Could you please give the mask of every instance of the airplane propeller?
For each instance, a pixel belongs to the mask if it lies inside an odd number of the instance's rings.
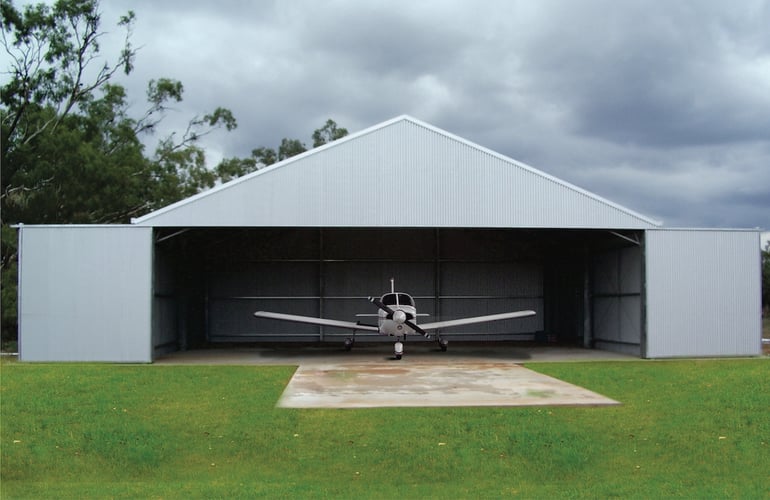
[[[388,316],[387,315],[388,319],[392,319],[392,316],[394,312],[391,308],[382,303],[382,302],[379,298],[373,297],[369,297],[368,300],[380,309],[386,312]]]
[[[392,320],[399,324],[404,324],[411,328],[415,331],[427,337],[429,336],[426,331],[418,326],[409,319],[407,313],[401,310],[392,310],[388,305],[383,304],[381,300],[375,297],[369,297],[369,301],[387,313],[387,318]]]

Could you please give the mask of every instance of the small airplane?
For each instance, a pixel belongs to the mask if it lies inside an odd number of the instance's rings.
[[[418,314],[414,300],[409,294],[395,291],[394,279],[391,279],[391,292],[383,294],[380,298],[368,297],[369,301],[379,308],[378,314],[358,314],[357,317],[375,316],[379,319],[377,326],[360,323],[296,315],[262,311],[255,312],[254,317],[343,328],[354,330],[354,336],[356,331],[372,331],[384,335],[397,337],[394,347],[395,359],[400,360],[404,352],[404,342],[408,334],[419,334],[429,339],[435,338],[441,350],[446,352],[449,340],[443,339],[439,333],[428,333],[434,330],[450,327],[526,317],[536,315],[535,311],[526,310],[489,315],[426,323],[418,325],[417,318],[429,314]],[[345,349],[349,351],[353,346],[355,338],[347,338],[344,343]]]

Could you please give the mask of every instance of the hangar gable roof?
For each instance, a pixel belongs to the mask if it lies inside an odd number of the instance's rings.
[[[639,229],[660,226],[658,222],[529,166],[408,116],[401,116],[259,170],[133,220],[133,224],[147,226],[203,227],[232,226],[240,227],[291,226],[314,227],[432,227],[619,228]]]

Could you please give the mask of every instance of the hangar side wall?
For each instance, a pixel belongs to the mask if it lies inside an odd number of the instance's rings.
[[[759,237],[757,231],[700,230],[646,230],[647,348],[645,358],[724,356],[755,356],[761,354],[761,282]]]
[[[592,345],[601,349],[639,356],[642,342],[642,279],[641,252],[639,246],[616,249],[598,254],[594,258],[592,269]]]
[[[20,359],[24,361],[74,361],[151,362],[151,321],[152,229],[133,226],[21,226],[19,232],[19,339]]]

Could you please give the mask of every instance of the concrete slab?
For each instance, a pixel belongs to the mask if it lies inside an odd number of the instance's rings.
[[[361,364],[348,363],[338,364],[304,364],[299,367],[276,406],[288,408],[360,408],[383,407],[437,407],[460,406],[615,405],[619,403],[594,392],[533,371],[514,363],[502,362],[467,362],[456,364],[381,362]]]

